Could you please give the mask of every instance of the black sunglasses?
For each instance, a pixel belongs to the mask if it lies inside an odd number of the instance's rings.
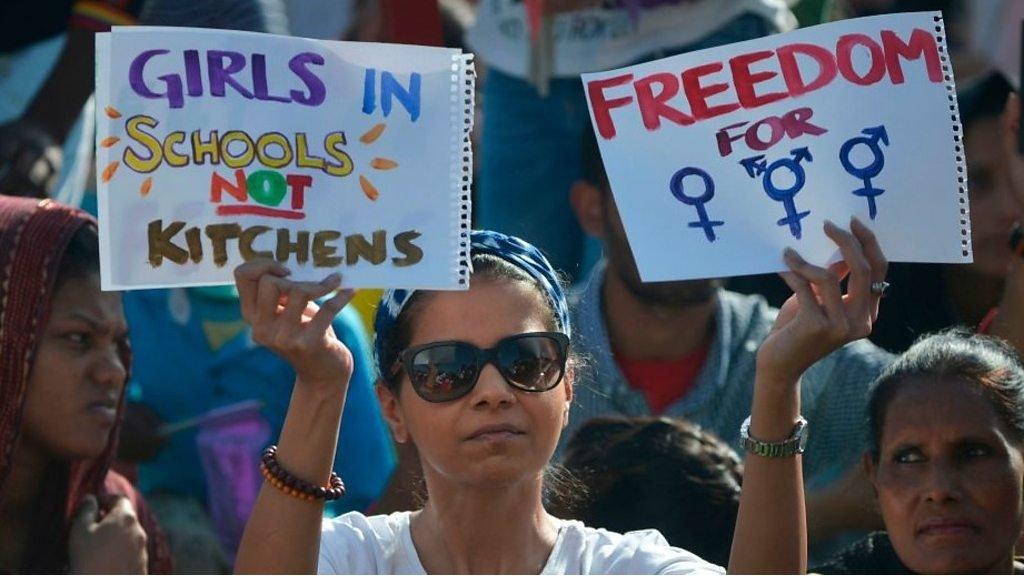
[[[560,332],[537,332],[514,335],[503,339],[492,348],[481,349],[467,342],[457,341],[434,342],[406,349],[399,356],[399,366],[405,369],[416,393],[426,401],[437,403],[450,401],[463,397],[473,389],[484,366],[489,362],[494,365],[510,385],[517,389],[529,392],[544,392],[557,386],[563,378],[568,354],[569,337]]]

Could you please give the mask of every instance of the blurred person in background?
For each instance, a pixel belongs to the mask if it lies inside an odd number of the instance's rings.
[[[0,196],[0,447],[0,573],[170,573],[171,561],[166,541],[141,496],[124,477],[111,470],[124,410],[125,386],[131,363],[131,352],[119,293],[100,291],[98,234],[95,220],[82,212],[52,201]]]
[[[743,472],[742,460],[729,446],[712,434],[686,421],[662,417],[618,418],[594,418],[584,424],[568,442],[561,465],[572,480],[579,481],[578,494],[565,499],[564,512],[554,511],[558,517],[578,519],[587,525],[623,533],[636,530],[657,529],[671,545],[688,550],[715,564],[727,565],[738,512]]]

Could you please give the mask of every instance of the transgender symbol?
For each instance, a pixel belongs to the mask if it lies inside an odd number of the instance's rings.
[[[877,214],[876,197],[882,195],[886,190],[872,186],[871,179],[879,174],[884,167],[885,156],[880,144],[889,145],[889,140],[885,127],[882,125],[861,130],[866,136],[855,137],[848,140],[842,145],[839,155],[843,168],[851,175],[863,181],[863,187],[852,192],[855,195],[867,198],[870,218],[874,219]],[[853,148],[858,145],[866,145],[874,157],[869,165],[862,167],[858,167],[853,164],[850,158]]]
[[[756,156],[742,160],[740,164],[744,166],[751,178],[755,178],[763,175],[762,182],[765,193],[773,200],[783,203],[786,213],[785,217],[777,221],[778,226],[788,225],[790,232],[796,239],[800,239],[802,235],[801,220],[810,214],[810,211],[798,212],[795,205],[794,197],[804,187],[806,179],[805,171],[800,161],[812,162],[813,158],[806,146],[791,151],[792,158],[782,158],[768,164],[763,155]],[[772,177],[775,171],[782,168],[788,169],[793,174],[794,182],[789,188],[783,189],[777,188],[773,181]]]
[[[698,168],[692,167],[687,167],[677,171],[670,179],[670,191],[675,198],[684,203],[695,207],[698,215],[698,220],[687,224],[692,228],[702,228],[708,241],[713,243],[716,239],[714,227],[723,225],[725,221],[713,221],[709,219],[706,209],[705,204],[714,198],[715,187],[714,182],[706,172]],[[703,181],[704,192],[697,196],[689,196],[684,193],[683,181],[688,176],[699,176]]]

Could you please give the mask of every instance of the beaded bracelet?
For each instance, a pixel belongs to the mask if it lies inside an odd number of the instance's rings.
[[[320,486],[309,483],[296,477],[281,467],[276,458],[277,446],[271,445],[263,453],[260,468],[262,474],[268,483],[290,496],[310,501],[315,500],[332,501],[340,499],[346,493],[344,484],[336,473],[332,472],[327,486]]]

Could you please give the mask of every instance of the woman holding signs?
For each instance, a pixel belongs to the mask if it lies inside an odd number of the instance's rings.
[[[381,377],[377,392],[396,441],[413,443],[418,451],[429,496],[423,510],[368,517],[354,512],[321,524],[323,500],[338,497],[344,488],[331,469],[352,357],[329,330],[331,319],[352,297],[351,291],[341,291],[318,308],[312,301],[337,289],[341,280],[334,275],[319,283],[290,282],[287,269],[274,262],[249,262],[235,271],[244,313],[257,340],[285,357],[297,370],[297,381],[279,446],[266,452],[263,471],[269,482],[261,492],[238,553],[237,572],[346,573],[682,573],[722,571],[683,550],[670,547],[656,530],[618,534],[555,518],[545,511],[542,497],[544,473],[570,413],[577,362],[568,347],[570,329],[565,298],[552,267],[536,249],[518,239],[491,232],[472,233],[473,286],[467,292],[388,291],[378,310],[376,352]],[[752,416],[746,427],[749,452],[729,569],[738,572],[803,572],[806,568],[806,531],[800,454],[806,431],[800,412],[798,380],[808,366],[837,347],[868,334],[877,316],[878,295],[871,290],[872,282],[883,278],[888,265],[872,233],[855,222],[850,233],[829,224],[825,231],[841,249],[845,261],[828,270],[811,265],[791,250],[784,257],[792,270],[784,275],[794,292],[760,351]],[[849,275],[849,294],[842,295],[839,278]]]

